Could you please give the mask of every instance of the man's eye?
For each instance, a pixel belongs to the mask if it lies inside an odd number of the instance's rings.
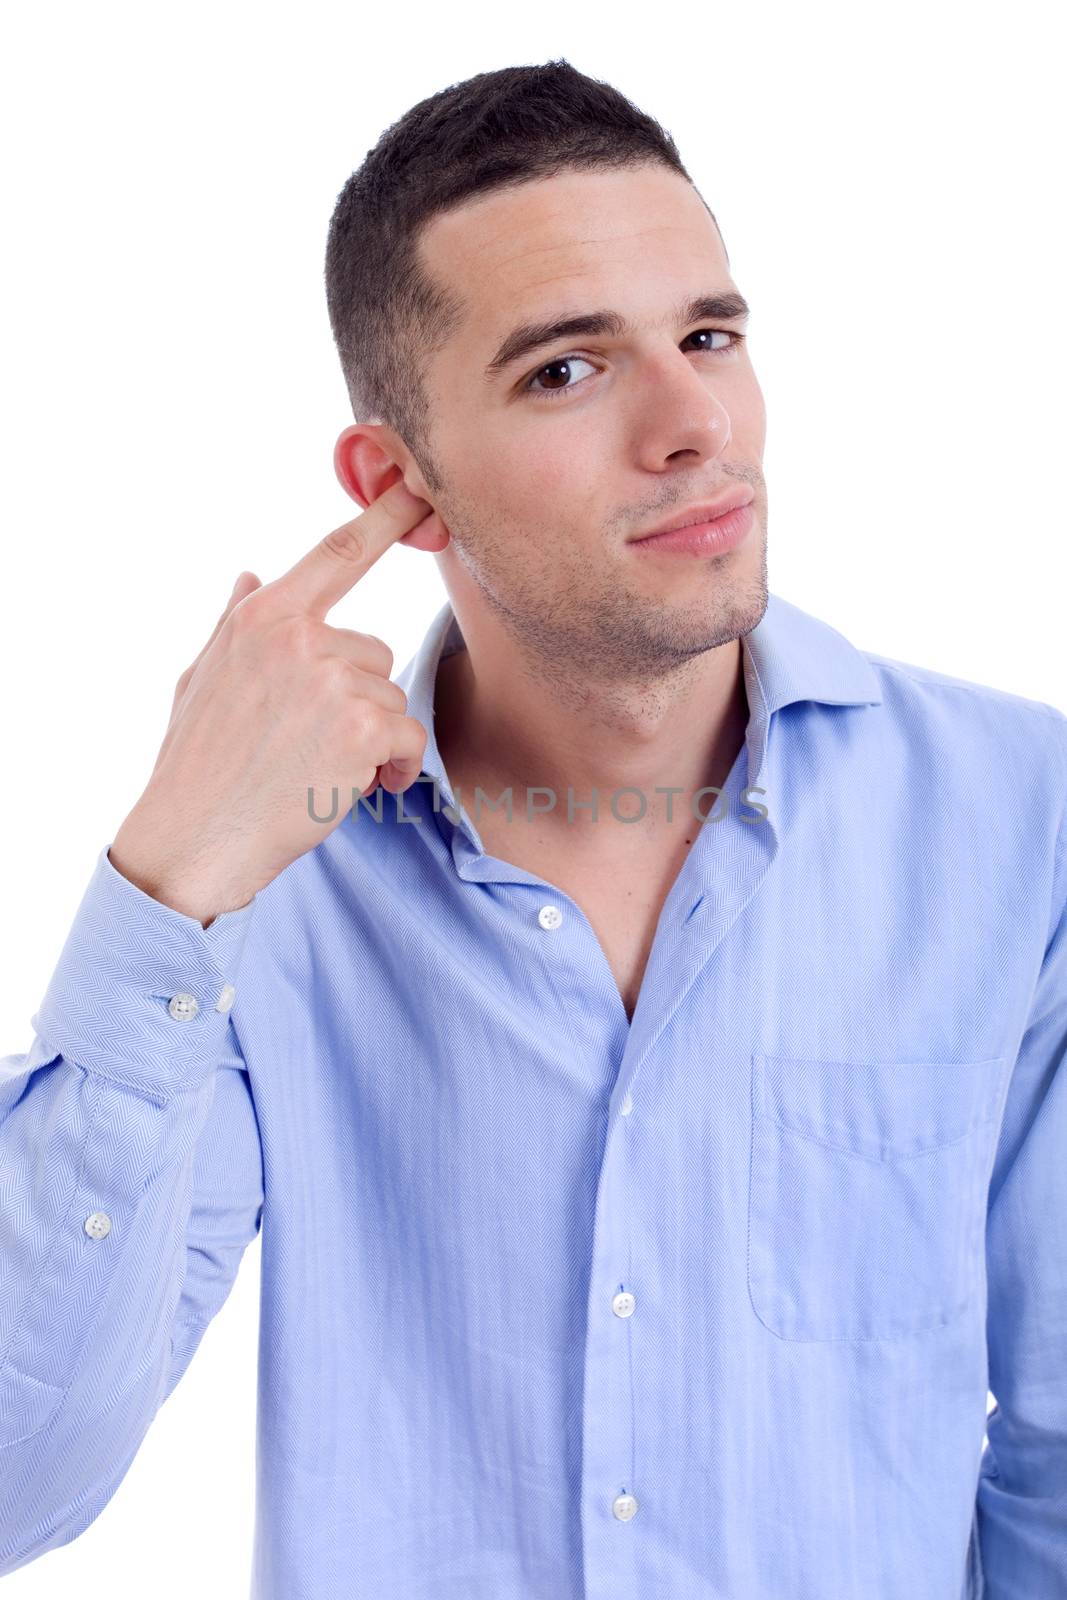
[[[566,382],[566,378],[570,376],[575,363],[591,364],[583,357],[573,354],[559,357],[537,369],[523,386],[523,392],[533,395],[540,399],[551,399],[572,391],[585,379],[573,384]],[[708,337],[723,339],[724,343],[718,346],[705,345],[701,352],[716,356],[731,353],[743,342],[745,335],[728,330],[704,328],[687,335],[687,339]],[[547,374],[562,376],[565,380],[562,386],[546,389],[536,387],[537,381]]]
[[[563,393],[577,385],[568,385],[564,388],[542,390],[534,387],[536,380],[547,374],[558,376],[561,372],[565,380],[570,375],[575,364],[591,365],[586,359],[579,356],[563,356],[538,369],[525,386],[526,391],[542,397],[552,397],[559,393]]]

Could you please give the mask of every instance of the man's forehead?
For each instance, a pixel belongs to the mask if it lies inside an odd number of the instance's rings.
[[[422,267],[450,309],[435,348],[434,365],[474,362],[485,384],[501,391],[524,359],[534,359],[547,343],[589,335],[610,337],[704,319],[740,321],[749,312],[731,277],[725,248],[713,217],[691,182],[668,171],[641,168],[603,173],[567,173],[479,195],[437,215],[421,232],[417,245]]]
[[[548,294],[557,283],[563,290],[579,287],[577,280],[608,261],[632,260],[634,251],[673,260],[692,252],[727,277],[726,257],[715,222],[692,185],[677,174],[643,167],[606,172],[567,172],[474,196],[434,217],[421,232],[420,253],[430,273],[488,313],[495,303],[505,312],[516,292],[528,298]]]

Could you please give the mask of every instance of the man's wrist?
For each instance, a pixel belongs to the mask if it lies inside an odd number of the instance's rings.
[[[228,897],[216,887],[199,884],[190,877],[178,876],[164,866],[141,854],[123,838],[121,829],[106,853],[109,862],[119,873],[141,891],[168,908],[199,921],[206,929],[223,910],[240,909],[235,897]]]

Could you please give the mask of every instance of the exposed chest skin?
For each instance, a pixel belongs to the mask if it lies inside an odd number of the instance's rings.
[[[628,1019],[632,1020],[662,907],[697,836],[701,825],[687,796],[674,795],[671,821],[663,815],[652,824],[619,822],[610,815],[610,796],[601,795],[597,822],[587,825],[525,817],[525,792],[516,788],[510,821],[505,810],[471,806],[479,778],[462,770],[462,759],[453,752],[448,769],[460,786],[460,797],[489,854],[530,871],[570,896],[583,912],[595,932],[614,977]],[[707,783],[723,787],[745,739],[742,725],[735,727]],[[706,795],[699,802],[700,815],[707,816],[725,802]],[[620,811],[631,815],[637,802],[627,796],[619,804]],[[501,791],[482,783],[483,791],[490,796]]]
[[[662,907],[695,838],[700,825],[691,816],[665,827],[649,842],[617,841],[613,851],[559,841],[557,836],[540,833],[532,826],[483,813],[476,825],[488,852],[543,878],[572,898],[591,924],[611,969],[628,1018],[632,1019]],[[613,837],[623,831],[621,827],[613,830]]]
[[[723,803],[713,795],[702,796],[695,816],[690,793],[673,795],[668,821],[666,796],[653,793],[646,796],[646,814],[637,822],[622,822],[612,814],[610,790],[599,792],[597,820],[585,809],[574,824],[556,815],[527,815],[526,789],[512,783],[512,813],[474,802],[479,786],[485,796],[498,797],[509,782],[490,779],[468,762],[456,729],[443,719],[437,736],[450,780],[490,855],[537,875],[569,896],[581,909],[594,930],[614,978],[628,1019],[632,1020],[663,905],[701,828],[700,820]],[[743,695],[735,700],[720,731],[717,755],[701,785],[724,786],[744,742],[748,711]],[[625,816],[634,816],[639,808],[635,796],[622,796],[618,809]],[[439,681],[447,681],[456,663],[446,658],[439,671]]]

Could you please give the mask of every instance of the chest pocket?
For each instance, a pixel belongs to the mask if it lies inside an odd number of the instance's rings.
[[[748,1287],[755,1314],[776,1336],[789,1341],[861,1341],[917,1336],[950,1323],[971,1307],[983,1281],[986,1195],[1010,1061],[1008,1057],[962,1062],[846,1062],[756,1054],[752,1058],[752,1114],[749,1201]]]

